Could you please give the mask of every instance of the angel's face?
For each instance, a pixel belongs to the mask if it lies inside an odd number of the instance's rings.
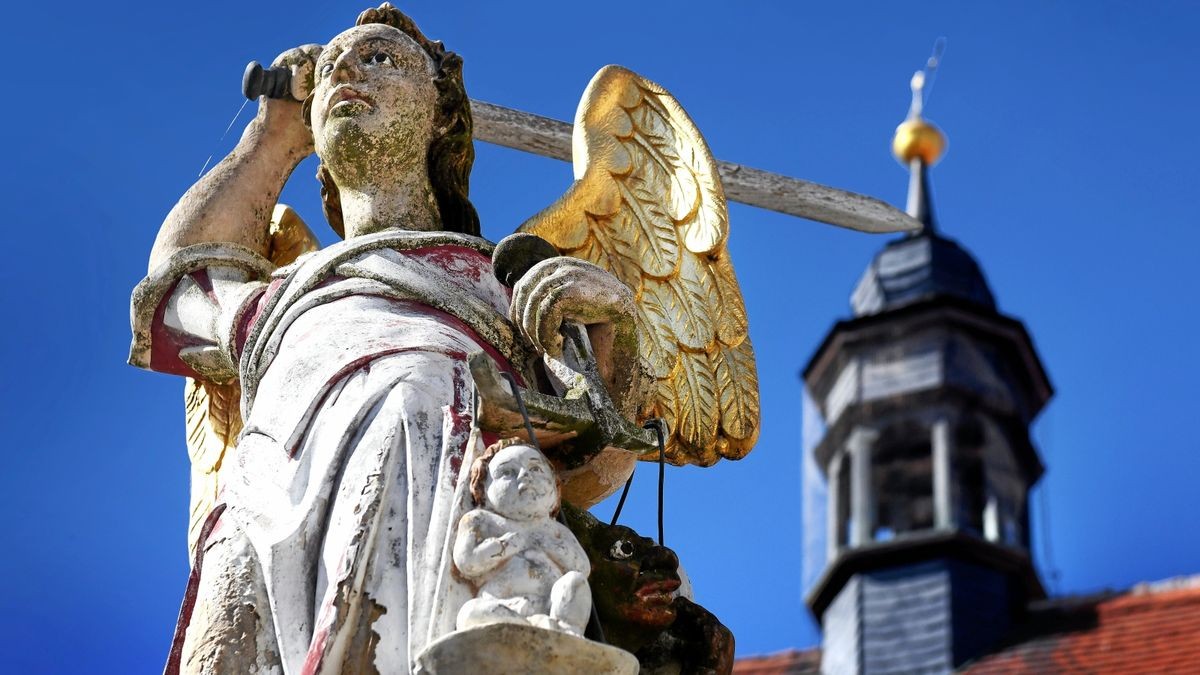
[[[515,445],[503,449],[494,456],[488,466],[488,476],[485,488],[489,508],[500,515],[517,520],[531,520],[548,517],[555,507],[558,499],[556,479],[551,466],[536,449],[525,445]]]
[[[370,24],[346,30],[326,45],[317,61],[311,111],[311,120],[316,152],[342,186],[365,182],[388,184],[390,177],[414,170],[424,170],[427,151],[432,138],[437,94],[434,83],[435,67],[431,59],[417,43],[399,30],[383,24]]]

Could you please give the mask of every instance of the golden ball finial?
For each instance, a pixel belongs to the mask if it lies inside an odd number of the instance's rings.
[[[892,144],[893,153],[899,162],[906,166],[914,159],[920,159],[928,166],[933,166],[940,158],[946,149],[946,139],[941,130],[928,121],[918,116],[907,119],[897,127]]]

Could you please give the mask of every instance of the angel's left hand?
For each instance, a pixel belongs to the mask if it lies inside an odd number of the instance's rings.
[[[585,326],[592,344],[601,376],[609,387],[609,393],[615,400],[623,399],[634,379],[632,372],[637,370],[637,339],[634,318],[635,307],[633,291],[610,273],[591,263],[573,257],[554,257],[535,264],[514,286],[510,314],[513,321],[538,352],[553,358],[560,358],[563,350],[563,338],[560,330],[564,322],[573,321]]]
[[[513,321],[538,352],[554,357],[561,357],[563,340],[560,330],[564,321],[573,321],[585,326],[627,322],[632,322],[634,308],[632,291],[608,272],[591,263],[571,257],[557,257],[542,261],[531,268],[514,286],[510,314]]]

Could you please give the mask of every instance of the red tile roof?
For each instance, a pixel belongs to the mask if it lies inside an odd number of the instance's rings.
[[[1008,642],[994,653],[965,666],[959,671],[976,675],[1003,675],[1053,673],[1125,674],[1130,673],[1200,673],[1200,576],[1149,585],[1141,585],[1128,592],[1094,597],[1054,600],[1032,608],[1030,615]]]
[[[805,650],[789,650],[768,655],[747,657],[738,659],[735,663],[732,671],[734,675],[815,675],[819,673],[821,649],[817,648]]]
[[[1085,597],[1067,597],[1036,603],[1006,643],[991,654],[963,666],[958,672],[974,675],[1038,675],[1054,673],[1101,675],[1200,673],[1200,575],[1150,584],[1140,584],[1129,591]],[[820,672],[821,649],[815,648],[737,659],[733,669],[734,675],[814,675]]]

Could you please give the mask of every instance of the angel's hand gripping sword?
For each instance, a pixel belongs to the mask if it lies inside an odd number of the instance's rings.
[[[555,443],[570,438],[572,447],[568,457],[560,457],[571,464],[582,463],[606,447],[620,448],[640,453],[655,448],[655,434],[623,418],[618,412],[603,381],[585,328],[575,321],[564,321],[561,330],[564,338],[562,358],[548,358],[546,364],[559,395],[555,397],[524,389],[520,392],[539,442]],[[482,428],[505,435],[525,436],[516,399],[488,357],[480,354],[470,360],[470,365],[480,396],[480,424]],[[561,255],[549,242],[532,234],[516,233],[500,241],[493,254],[493,269],[498,280],[510,288],[537,263]]]

